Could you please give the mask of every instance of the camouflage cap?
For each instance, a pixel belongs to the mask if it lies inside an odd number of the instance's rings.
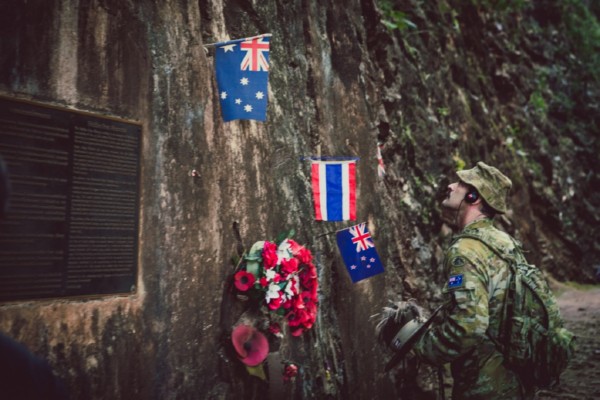
[[[487,204],[499,213],[507,213],[506,200],[508,193],[512,186],[511,180],[494,167],[488,165],[480,161],[474,168],[467,170],[457,171],[458,177],[465,183],[475,187]]]

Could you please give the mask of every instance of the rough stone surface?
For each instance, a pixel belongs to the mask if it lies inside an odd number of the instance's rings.
[[[287,398],[402,399],[398,376],[382,373],[389,353],[374,340],[372,316],[390,299],[413,297],[433,308],[440,299],[442,248],[451,234],[438,205],[457,166],[483,160],[501,168],[514,180],[510,211],[498,224],[524,241],[532,261],[562,280],[592,281],[594,267],[600,264],[598,236],[598,84],[584,74],[575,48],[557,32],[565,27],[560,6],[549,1],[536,1],[522,9],[493,10],[483,1],[396,2],[395,7],[411,25],[389,31],[382,22],[387,14],[373,1],[322,2],[314,0],[258,1],[8,0],[0,14],[0,94],[139,121],[143,125],[138,294],[130,296],[36,301],[0,305],[0,329],[28,345],[36,353],[47,357],[75,399],[265,399],[269,385],[249,375],[230,350],[229,333],[245,309],[231,291],[232,258],[258,240],[273,239],[281,232],[295,228],[297,241],[307,245],[316,256],[320,283],[320,312],[316,326],[301,338],[283,338],[279,354],[301,366],[299,378],[284,388]],[[387,272],[353,286],[337,252],[333,232],[350,224],[313,221],[308,165],[299,158],[311,155],[358,155],[358,220],[368,222]],[[221,122],[210,43],[272,32],[268,120],[265,124],[249,121]],[[387,176],[377,179],[376,145],[381,141]],[[431,377],[421,376],[424,388],[431,389]],[[559,98],[570,89],[572,98]]]

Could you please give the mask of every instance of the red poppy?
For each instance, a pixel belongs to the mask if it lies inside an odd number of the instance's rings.
[[[255,283],[256,279],[254,275],[244,270],[241,270],[235,274],[234,279],[234,283],[237,289],[241,291],[248,291]]]
[[[269,344],[267,339],[263,334],[253,327],[244,324],[236,326],[231,334],[233,345],[241,360],[245,364],[251,366],[256,366],[263,362],[266,358],[269,352]]]
[[[306,309],[296,309],[292,312],[287,315],[289,327],[293,327],[298,326],[302,324],[309,318],[309,314],[304,310]]]

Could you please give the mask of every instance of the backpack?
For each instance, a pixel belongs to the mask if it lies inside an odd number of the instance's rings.
[[[558,384],[561,373],[566,369],[574,351],[574,334],[565,328],[556,300],[541,270],[534,265],[528,264],[519,249],[519,245],[515,241],[515,248],[521,257],[512,257],[489,243],[479,236],[472,234],[462,234],[458,236],[477,240],[485,245],[508,264],[511,274],[501,318],[501,324],[498,338],[493,338],[488,334],[497,347],[503,354],[508,367],[516,373],[525,387],[531,389],[548,388]]]

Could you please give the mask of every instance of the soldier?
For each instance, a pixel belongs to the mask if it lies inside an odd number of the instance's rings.
[[[505,366],[503,355],[494,343],[498,337],[501,315],[510,273],[509,266],[488,247],[477,240],[463,237],[453,241],[447,251],[443,262],[446,280],[443,290],[446,301],[443,318],[432,323],[431,328],[418,339],[413,349],[419,358],[431,364],[440,366],[450,362],[453,381],[452,400],[467,399],[521,399],[532,398],[531,389],[524,388],[515,374]],[[486,237],[489,242],[509,253],[517,253],[514,242],[509,235],[493,226],[493,216],[506,212],[506,197],[512,185],[511,181],[497,169],[479,161],[474,168],[457,172],[459,181],[448,186],[448,192],[442,206],[453,214],[455,224],[462,233],[473,233]]]

